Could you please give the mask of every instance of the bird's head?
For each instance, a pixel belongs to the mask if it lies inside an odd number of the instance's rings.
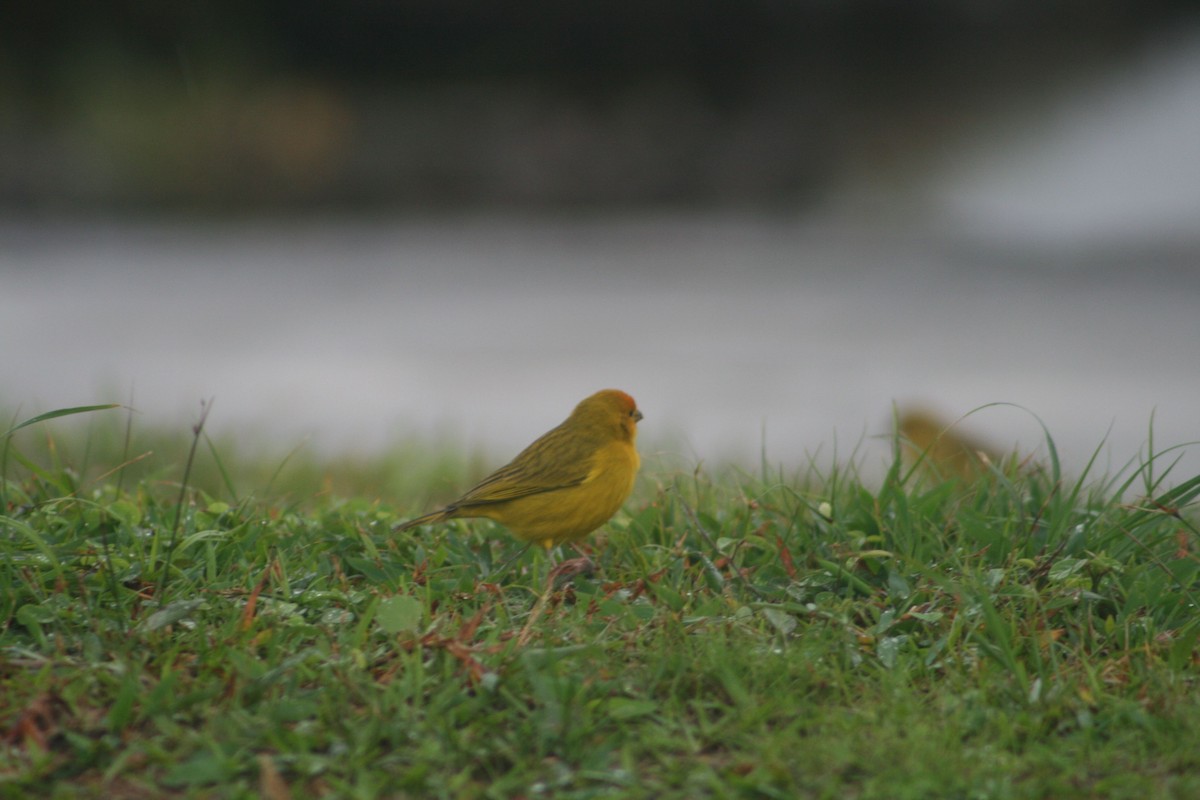
[[[631,442],[636,438],[637,423],[644,418],[630,394],[614,389],[606,389],[593,394],[579,403],[572,415],[585,424],[601,426],[605,428],[618,430],[621,437]]]

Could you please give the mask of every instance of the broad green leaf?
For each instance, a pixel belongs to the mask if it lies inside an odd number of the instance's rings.
[[[405,632],[415,633],[419,630],[423,610],[421,602],[410,595],[397,595],[385,599],[380,602],[376,617],[381,629],[390,634]]]

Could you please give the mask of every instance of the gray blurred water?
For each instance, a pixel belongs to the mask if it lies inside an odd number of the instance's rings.
[[[849,457],[855,446],[869,469],[885,460],[893,404],[930,406],[952,418],[990,402],[1015,403],[972,415],[963,426],[1000,447],[1041,448],[1044,420],[1069,467],[1079,469],[1103,443],[1100,469],[1115,469],[1144,449],[1151,418],[1159,448],[1200,438],[1200,49],[1195,38],[1133,70],[1063,98],[1050,113],[972,139],[899,189],[850,180],[820,208],[793,214],[631,212],[601,216],[477,216],[217,222],[15,219],[0,223],[0,402],[27,412],[129,396],[148,422],[190,425],[201,398],[215,398],[212,430],[251,433],[285,449],[307,436],[322,451],[378,450],[415,435],[451,447],[485,447],[503,458],[561,419],[580,398],[601,387],[621,387],[635,395],[647,416],[642,429],[649,464],[676,468],[724,458],[788,463]],[[1176,475],[1200,473],[1200,457],[1193,445]]]
[[[497,219],[219,225],[81,224],[6,233],[0,313],[2,400],[34,410],[132,396],[144,419],[183,425],[194,417],[200,398],[215,398],[212,430],[254,431],[283,446],[307,436],[322,450],[377,450],[411,435],[508,454],[560,420],[580,397],[611,385],[631,391],[645,411],[644,444],[676,467],[728,456],[756,464],[763,447],[772,462],[798,463],[811,453],[846,456],[861,438],[872,463],[883,459],[893,403],[927,405],[953,417],[992,401],[1019,403],[1045,421],[1068,463],[1079,468],[1108,435],[1111,467],[1137,454],[1153,417],[1160,446],[1196,439],[1200,385],[1200,251],[1176,252],[1152,265],[1133,257],[1078,260],[997,251],[948,238],[729,216],[577,221]],[[1000,446],[1038,447],[1041,431],[1030,414],[998,407],[969,418],[965,426]]]

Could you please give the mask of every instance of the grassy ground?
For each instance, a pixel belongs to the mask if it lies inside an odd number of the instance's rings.
[[[879,487],[864,486],[850,468],[793,475],[646,474],[627,510],[584,545],[596,571],[569,576],[534,551],[515,558],[520,548],[489,522],[456,523],[397,538],[389,530],[467,469],[463,464],[381,463],[359,473],[395,493],[331,492],[319,466],[294,464],[264,470],[228,456],[202,436],[191,470],[185,453],[144,457],[117,434],[93,434],[67,452],[47,420],[0,442],[0,797],[513,797],[1012,798],[1200,796],[1200,731],[1197,498],[1200,478],[1162,477],[1158,459],[1114,478],[1060,476],[1053,458],[966,481],[919,480],[898,464]]]

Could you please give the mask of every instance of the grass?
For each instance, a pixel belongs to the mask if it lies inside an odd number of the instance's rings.
[[[294,460],[269,467],[231,457],[197,425],[189,442],[147,457],[138,433],[99,426],[68,449],[51,417],[4,437],[0,451],[0,797],[284,797],[1009,798],[1200,796],[1200,735],[1197,478],[1169,481],[1168,451],[1132,465],[1124,475],[1070,479],[1060,474],[1050,437],[1048,462],[991,470],[977,479],[940,482],[897,462],[879,486],[865,486],[851,465],[799,473],[645,474],[628,509],[582,547],[597,566],[542,597],[552,565],[535,551],[502,568],[519,548],[490,522],[460,522],[399,537],[389,531],[468,467],[395,458],[358,471],[381,491],[340,493],[321,474],[342,469]]]

